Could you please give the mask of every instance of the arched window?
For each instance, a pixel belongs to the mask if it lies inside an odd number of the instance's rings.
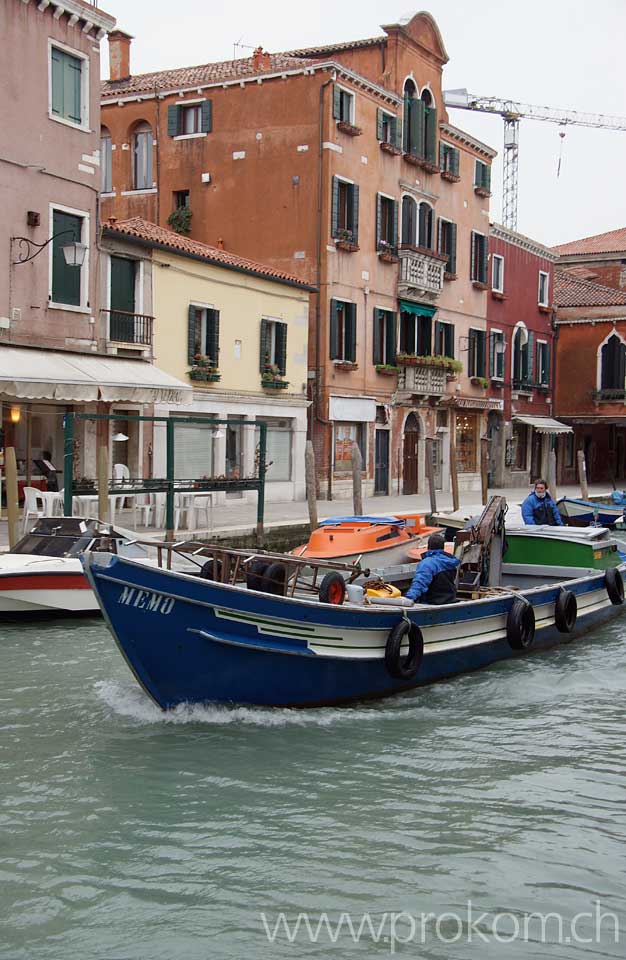
[[[419,206],[419,221],[418,246],[428,249],[433,249],[434,233],[434,220],[432,207],[427,202],[421,202]]]
[[[112,193],[112,142],[109,130],[105,126],[101,126],[100,143],[101,173],[101,191],[104,193]]]
[[[421,121],[423,125],[422,131],[421,142],[423,145],[423,155],[426,160],[431,163],[437,162],[437,114],[432,95],[428,89],[424,89],[420,98],[423,104],[423,111],[421,115]]]
[[[405,245],[416,246],[417,205],[416,202],[411,196],[405,195],[402,199],[402,224],[401,243]]]
[[[519,386],[530,381],[532,374],[531,366],[532,362],[532,346],[530,340],[529,334],[524,324],[518,324],[515,331],[513,339],[512,360],[512,374],[514,385]]]
[[[621,339],[616,334],[612,334],[601,349],[601,366],[600,389],[624,391],[626,386],[626,347]]]
[[[416,86],[411,79],[406,79],[404,86],[403,136],[403,148],[405,153],[409,153],[413,152],[413,147],[417,133],[416,126],[415,127],[417,116],[415,106],[416,102],[417,92]]]
[[[149,189],[153,187],[152,156],[153,139],[151,126],[143,120],[134,127],[132,138],[132,157],[133,189]]]

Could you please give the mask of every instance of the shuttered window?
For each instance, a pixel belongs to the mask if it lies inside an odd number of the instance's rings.
[[[477,160],[475,162],[475,167],[474,188],[489,191],[491,190],[491,170],[490,166],[481,161]]]
[[[133,188],[137,190],[142,189],[151,189],[153,185],[153,167],[152,163],[153,139],[151,127],[143,122],[136,127],[132,137],[133,169]]]
[[[405,152],[430,163],[437,164],[437,136],[438,124],[436,108],[424,99],[418,99],[405,93],[404,116],[404,133],[403,144]],[[429,96],[427,90],[424,95]]]
[[[381,142],[387,143],[395,147],[400,148],[402,143],[401,128],[401,124],[398,117],[379,108],[377,111],[377,139]]]
[[[336,121],[344,121],[350,123],[354,123],[354,95],[348,91],[335,84],[333,90],[333,116]]]
[[[83,267],[67,265],[63,252],[63,246],[74,241],[83,242],[82,238],[84,218],[55,209],[53,213],[53,234],[54,239],[52,243],[52,279],[51,298],[54,303],[73,305],[81,305],[81,279]]]
[[[492,290],[500,293],[504,293],[504,257],[501,255],[493,254],[492,261]]]
[[[397,253],[398,237],[398,202],[381,194],[377,194],[376,199],[376,250],[381,251],[389,251],[393,253]]]
[[[434,354],[440,356],[454,358],[454,324],[443,321],[435,321],[435,335]]]
[[[281,322],[264,318],[261,322],[260,337],[260,373],[272,372],[284,376],[286,372],[287,340],[287,334],[288,324]]]
[[[213,431],[210,427],[199,424],[182,424],[176,424],[174,431],[174,473],[175,479],[194,479],[211,478],[213,470]]]
[[[547,272],[539,271],[538,298],[538,305],[546,307],[549,305],[549,275]]]
[[[344,239],[356,244],[358,240],[359,202],[359,189],[357,185],[333,176],[332,193],[331,234],[334,238]]]
[[[330,306],[330,359],[341,360],[356,363],[356,304],[333,299]]]
[[[373,364],[395,364],[396,356],[397,316],[395,312],[379,308],[374,308],[373,325]]]
[[[438,252],[448,257],[445,269],[446,274],[455,275],[457,270],[456,259],[457,233],[457,226],[455,223],[439,218],[438,225]]]
[[[186,105],[182,104],[176,104],[168,106],[168,119],[167,128],[168,136],[172,137],[203,132],[207,133],[212,131],[212,100],[206,100],[199,103]]]
[[[411,246],[415,246],[417,241],[417,203],[412,197],[405,195],[402,199],[402,234],[401,239],[402,245]]]
[[[427,202],[421,202],[419,206],[418,239],[418,246],[427,249],[433,249],[433,232],[434,218],[433,209]]]
[[[491,331],[489,337],[489,377],[500,380],[504,378],[505,348],[503,332],[498,331]]]
[[[261,421],[267,423],[266,438],[266,462],[267,468],[265,478],[267,482],[291,481],[292,477],[292,450],[294,433],[293,428],[293,421],[288,419],[284,420],[257,417],[257,423]],[[257,426],[256,433],[256,445],[260,443],[260,431]]]
[[[486,373],[486,333],[484,330],[470,329],[469,334],[469,344],[468,373],[470,377],[485,377]]]
[[[107,128],[103,127],[101,131],[100,148],[101,170],[101,190],[104,194],[112,192],[112,143],[111,136]]]
[[[487,284],[488,280],[488,240],[487,236],[472,230],[471,237],[471,270],[470,277],[472,281]]]
[[[456,148],[442,141],[441,140],[439,149],[440,165],[440,171],[455,177],[459,177],[459,150]]]
[[[537,366],[536,375],[537,383],[542,386],[548,386],[550,382],[550,345],[548,342],[540,341],[537,344]]]
[[[601,377],[600,390],[615,390],[624,391],[626,384],[626,348],[623,342],[616,334],[612,334],[601,349]]]
[[[219,367],[219,322],[220,318],[219,311],[211,308],[201,307],[191,304],[188,309],[188,363],[192,364],[199,359],[208,359],[212,366]]]
[[[51,61],[51,109],[52,115],[69,121],[76,124],[81,124],[83,120],[82,113],[82,70],[86,69],[84,60],[56,47],[52,46],[50,51]]]

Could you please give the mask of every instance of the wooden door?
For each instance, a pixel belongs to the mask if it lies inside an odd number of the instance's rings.
[[[375,432],[375,482],[374,493],[387,495],[389,491],[388,489],[389,479],[389,430],[377,429]]]
[[[418,475],[419,429],[419,424],[414,414],[410,414],[406,422],[405,427],[403,449],[403,492],[405,495],[416,494],[418,491]]]
[[[112,256],[111,261],[110,320],[110,340],[133,343],[135,339],[134,335],[135,291],[135,261],[124,258]]]

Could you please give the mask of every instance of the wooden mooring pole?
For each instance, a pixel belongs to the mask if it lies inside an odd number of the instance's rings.
[[[98,519],[105,523],[109,521],[109,496],[108,473],[108,450],[105,445],[101,445],[98,449],[97,468],[98,502]]]
[[[578,449],[577,454],[578,472],[582,498],[586,500],[589,498],[589,492],[587,482],[585,455],[583,449]]]
[[[459,509],[459,500],[458,479],[456,455],[456,444],[455,431],[454,428],[450,431],[450,464],[451,486],[453,505],[453,510],[456,511]]]
[[[315,455],[312,441],[307,439],[305,449],[305,478],[311,532],[318,527],[316,487]]]
[[[355,440],[352,444],[352,468],[353,490],[353,512],[355,516],[363,516],[362,491],[362,460],[360,448]]]
[[[428,484],[430,503],[430,511],[432,515],[437,512],[437,507],[433,459],[434,447],[434,439],[427,437],[425,441],[425,470]]]
[[[5,452],[6,486],[6,495],[9,547],[12,549],[19,539],[19,511],[16,455],[14,447],[8,447]]]

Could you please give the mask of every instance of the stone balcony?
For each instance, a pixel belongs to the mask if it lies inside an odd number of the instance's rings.
[[[399,358],[397,362],[400,369],[397,393],[399,399],[405,400],[414,395],[427,396],[441,398],[446,394],[447,374],[446,369],[440,366],[410,363],[406,364]]]
[[[436,301],[443,290],[444,274],[447,258],[425,248],[403,246],[399,248],[400,264],[398,286],[398,297],[405,299],[427,300]]]

